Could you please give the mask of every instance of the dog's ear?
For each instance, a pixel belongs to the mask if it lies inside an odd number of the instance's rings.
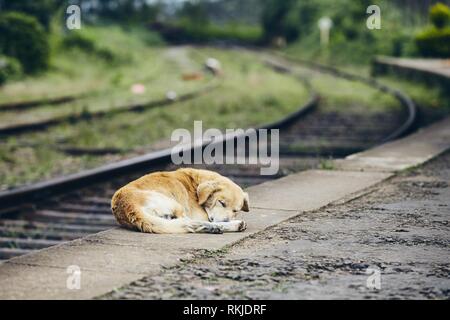
[[[249,212],[249,197],[248,193],[244,192],[244,202],[242,207],[242,211],[247,212]]]
[[[197,189],[197,193],[198,201],[199,205],[202,205],[206,203],[206,202],[213,193],[219,190],[218,184],[214,182],[208,181],[209,182],[204,182],[199,185]]]

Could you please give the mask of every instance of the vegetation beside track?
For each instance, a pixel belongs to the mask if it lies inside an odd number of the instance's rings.
[[[280,119],[305,104],[309,97],[307,90],[297,79],[277,73],[261,63],[256,55],[213,49],[192,49],[186,48],[188,56],[196,63],[204,61],[206,57],[213,56],[219,59],[223,65],[224,73],[220,87],[210,93],[190,101],[176,103],[169,106],[147,110],[141,113],[129,112],[109,116],[93,121],[87,119],[74,125],[67,123],[50,128],[42,132],[29,133],[3,139],[0,145],[0,184],[5,188],[48,178],[53,176],[75,172],[83,168],[89,168],[110,161],[132,156],[150,150],[153,143],[170,138],[171,131],[177,128],[192,128],[194,120],[203,120],[204,127],[229,128],[245,127],[262,124]],[[114,155],[96,156],[89,155],[71,156],[60,150],[67,148],[106,148],[119,150],[119,154]]]
[[[75,125],[66,124],[53,127],[43,132],[29,133],[5,139],[0,146],[0,156],[2,160],[0,166],[2,188],[7,188],[59,175],[76,172],[82,168],[89,168],[108,162],[139,154],[151,150],[157,142],[169,139],[171,132],[177,128],[192,128],[194,120],[202,119],[204,127],[235,128],[259,125],[277,120],[296,110],[308,100],[309,96],[307,91],[300,81],[290,76],[278,74],[260,62],[259,56],[254,53],[210,48],[187,48],[190,59],[195,63],[199,63],[209,56],[217,57],[223,64],[224,74],[221,86],[216,90],[191,101],[177,103],[169,106],[145,111],[141,113],[129,112],[93,121],[86,120]],[[387,111],[400,106],[394,98],[362,84],[335,78],[329,75],[299,67],[298,73],[309,80],[322,97],[322,106],[327,110],[351,113],[375,113]],[[105,149],[117,150],[119,154],[93,155],[81,154],[77,156],[71,156],[61,150],[65,148]]]
[[[142,99],[165,94],[168,88],[178,91],[192,89],[200,84],[196,82],[187,82],[182,80],[182,72],[194,72],[202,66],[198,65],[182,69],[176,61],[164,55],[164,47],[149,45],[153,34],[137,27],[127,30],[119,26],[109,25],[102,26],[90,26],[74,32],[90,43],[95,43],[96,48],[115,57],[115,62],[105,60],[78,46],[73,45],[69,48],[62,46],[64,39],[54,35],[52,43],[56,53],[52,58],[52,68],[45,73],[8,83],[1,88],[0,104],[10,103],[57,97],[69,95],[89,95],[88,99],[83,99],[79,104],[92,105],[102,101],[108,105],[113,102],[120,103],[119,97],[124,101],[134,98],[129,88],[136,83],[146,84],[146,91]],[[61,112],[61,109],[70,110],[73,106],[69,105],[64,108],[49,108],[41,107],[39,112]],[[40,117],[38,113],[32,117]]]

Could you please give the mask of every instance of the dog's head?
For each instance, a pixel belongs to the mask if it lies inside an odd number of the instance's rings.
[[[219,177],[219,178],[199,184],[197,189],[198,203],[204,208],[208,215],[209,220],[213,222],[225,222],[233,220],[239,211],[249,212],[249,198],[247,193],[242,190],[239,186],[227,178],[223,177]]]

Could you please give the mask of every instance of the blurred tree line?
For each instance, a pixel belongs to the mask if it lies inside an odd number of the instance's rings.
[[[84,14],[89,18],[93,17],[119,22],[124,24],[131,23],[139,23],[151,21],[157,18],[158,14],[162,11],[163,2],[154,1],[150,2],[146,0],[72,0],[71,3],[80,5]]]
[[[416,36],[416,41],[419,51],[423,56],[436,57],[450,57],[450,8],[446,5],[442,3],[438,3],[431,7],[429,15],[431,25],[426,28]]]
[[[0,0],[0,85],[7,80],[16,79],[25,74],[35,74],[48,69],[51,55],[51,45],[50,37],[52,33],[52,22],[55,16],[59,16],[61,22],[59,25],[61,30],[65,28],[65,9],[71,4],[76,4],[81,6],[83,14],[83,22],[96,18],[116,21],[122,24],[133,23],[140,23],[154,19],[159,11],[159,3],[149,4],[144,0],[10,0]],[[98,50],[94,47],[89,47],[86,39],[79,39],[75,35],[73,39],[68,39],[68,43],[82,44],[96,54],[101,56],[110,61],[112,60],[111,54],[104,50]]]
[[[419,17],[423,23],[428,21],[429,13],[429,8],[434,5],[440,2],[450,6],[450,0],[390,0],[396,5],[404,10],[404,19],[409,20],[414,23],[414,17]]]
[[[23,73],[32,74],[46,69],[48,65],[50,56],[50,48],[48,36],[51,18],[58,8],[61,2],[53,0],[37,0],[33,1],[25,0],[0,0],[0,85],[7,80],[20,77]]]
[[[248,0],[244,1],[240,0],[192,0],[190,1],[185,1],[173,10],[163,10],[163,18],[155,22],[152,27],[161,34],[168,42],[185,43],[221,43],[258,44],[262,36],[260,24],[260,15],[262,8],[260,0]]]
[[[366,21],[368,17],[365,10],[374,2],[369,0],[262,0],[264,4],[262,16],[262,22],[265,43],[275,43],[274,39],[282,38],[288,43],[300,43],[303,51],[315,51],[320,52],[317,22],[322,16],[329,16],[333,22],[329,52],[348,57],[349,61],[356,61],[365,62],[375,54],[381,54],[398,56],[420,54],[426,53],[430,56],[448,56],[448,47],[450,43],[447,27],[444,21],[442,29],[434,28],[421,36],[427,39],[420,41],[414,41],[418,28],[422,28],[427,22],[433,20],[433,13],[428,14],[430,7],[437,3],[439,7],[446,7],[445,4],[430,0],[395,0],[391,1],[380,0],[376,3],[381,7],[382,29],[375,33],[366,27]],[[427,19],[422,19],[424,14]]]
[[[201,42],[229,41],[244,44],[270,44],[276,38],[282,38],[289,44],[297,44],[304,50],[319,50],[317,20],[323,16],[329,16],[333,21],[332,37],[329,52],[339,53],[351,60],[366,59],[374,54],[386,54],[395,56],[417,54],[428,56],[449,56],[450,34],[447,6],[450,0],[441,0],[441,4],[428,16],[429,8],[439,2],[435,0],[377,0],[382,9],[383,31],[373,32],[364,26],[367,18],[366,9],[373,2],[369,0],[189,0],[183,1],[157,0],[153,1],[141,0],[0,0],[0,84],[8,78],[19,77],[22,73],[31,74],[45,70],[49,64],[51,53],[50,38],[54,17],[59,15],[59,19],[65,18],[65,8],[71,4],[79,4],[82,9],[83,23],[109,21],[123,25],[136,24],[154,26],[170,41]],[[112,56],[104,50],[100,50],[86,39],[74,37],[66,41],[67,45],[81,46],[87,50],[110,60]],[[65,25],[61,19],[58,26],[62,29]]]

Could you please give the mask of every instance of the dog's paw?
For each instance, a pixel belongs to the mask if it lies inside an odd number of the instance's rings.
[[[224,231],[224,227],[220,225],[218,225],[212,224],[212,225],[207,227],[207,231],[206,232],[214,234],[222,234]]]
[[[201,233],[222,234],[224,231],[224,227],[220,225],[212,223],[206,222],[194,222],[190,224],[189,229],[190,227],[190,232],[199,233]]]
[[[247,225],[245,221],[240,221],[238,228],[238,231],[241,232],[246,230],[247,229]]]

